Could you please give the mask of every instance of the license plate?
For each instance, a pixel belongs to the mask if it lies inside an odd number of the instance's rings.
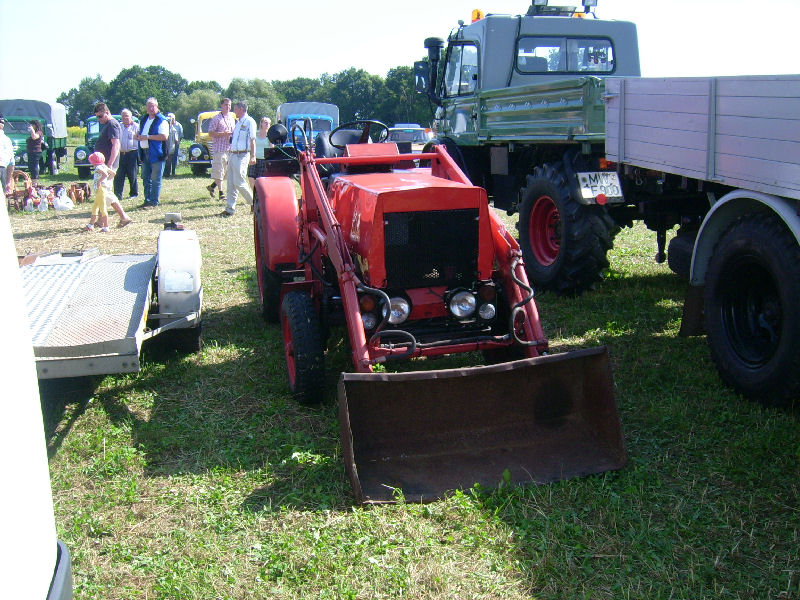
[[[616,172],[581,172],[577,174],[583,200],[592,200],[602,193],[610,200],[615,199],[622,198],[622,193],[620,181]]]

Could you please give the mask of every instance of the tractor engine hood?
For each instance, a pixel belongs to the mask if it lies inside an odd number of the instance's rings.
[[[360,268],[361,276],[368,285],[381,288],[403,288],[468,285],[476,279],[485,280],[491,277],[493,265],[493,244],[486,192],[481,188],[432,176],[427,169],[382,173],[342,174],[333,177],[330,186],[331,203],[351,253]]]

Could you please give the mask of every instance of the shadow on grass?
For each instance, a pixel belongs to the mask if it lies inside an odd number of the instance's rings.
[[[90,411],[102,411],[113,426],[130,431],[130,444],[143,454],[145,476],[158,477],[191,474],[204,475],[221,469],[253,473],[255,479],[264,481],[241,506],[251,512],[287,507],[308,510],[349,506],[345,474],[338,457],[339,445],[335,405],[335,380],[330,383],[328,400],[319,407],[298,406],[288,394],[282,344],[278,327],[265,327],[252,303],[220,311],[209,310],[203,314],[204,348],[199,354],[185,355],[160,346],[158,337],[142,346],[141,373],[108,377],[98,386],[98,380],[75,381],[76,393],[65,394],[65,381],[54,382],[57,402],[48,405],[45,418],[48,446],[52,457],[78,419]]]

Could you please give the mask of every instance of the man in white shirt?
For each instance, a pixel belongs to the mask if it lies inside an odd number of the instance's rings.
[[[235,103],[233,108],[238,120],[231,135],[231,145],[229,153],[227,181],[227,196],[226,207],[220,216],[231,217],[235,212],[236,202],[240,192],[251,206],[253,199],[247,176],[248,165],[256,163],[255,144],[257,127],[254,119],[247,114],[248,107],[246,102],[240,101]]]
[[[4,133],[4,128],[5,122],[4,117],[0,114],[0,180],[4,193],[7,191],[13,175],[15,162],[14,161],[14,152],[13,143],[9,137]]]

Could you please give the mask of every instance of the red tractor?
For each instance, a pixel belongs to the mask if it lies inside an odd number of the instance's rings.
[[[344,458],[357,502],[391,502],[399,491],[406,500],[429,501],[452,489],[479,484],[492,488],[502,481],[541,482],[620,468],[626,459],[606,349],[601,348],[547,356],[548,346],[517,243],[490,208],[485,190],[472,185],[441,145],[424,154],[399,154],[396,143],[372,143],[372,138],[383,139],[387,126],[377,121],[355,121],[318,136],[313,150],[278,156],[255,185],[254,230],[260,299],[264,317],[282,327],[290,390],[300,403],[317,403],[325,397],[325,347],[331,323],[345,323],[354,372],[342,373],[338,385],[339,414]],[[481,351],[489,365],[443,370],[424,369],[432,356]],[[403,360],[418,368],[410,372],[387,372],[392,363]],[[299,173],[299,200],[294,178]]]

